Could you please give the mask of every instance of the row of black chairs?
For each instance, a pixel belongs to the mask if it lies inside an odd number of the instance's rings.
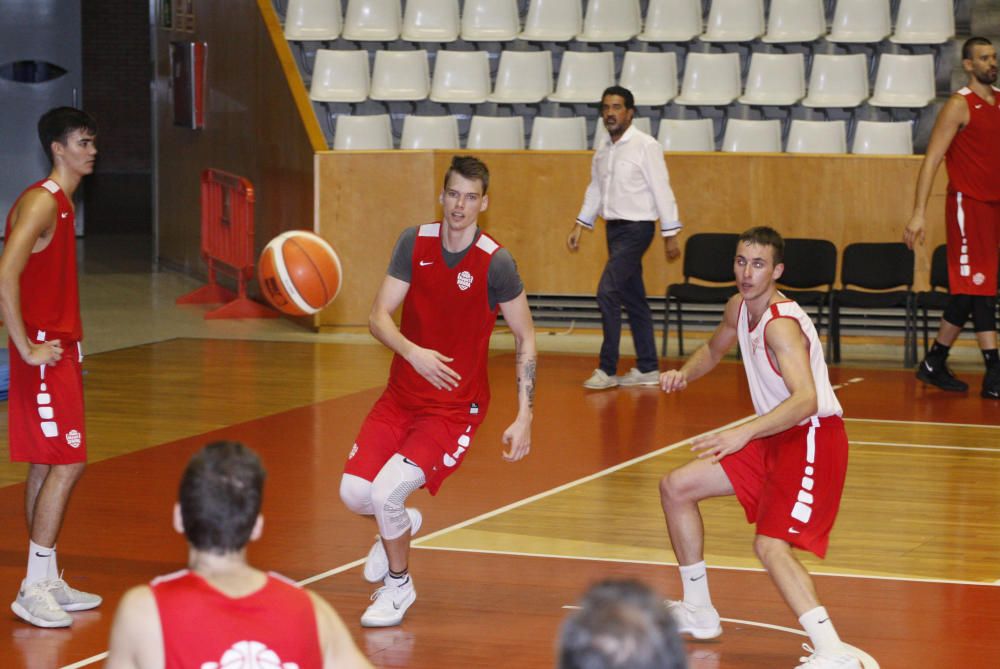
[[[916,362],[917,312],[922,310],[924,349],[928,348],[929,310],[943,310],[948,297],[948,277],[946,247],[942,244],[933,253],[929,291],[914,292],[912,288],[914,276],[914,253],[902,243],[853,243],[844,248],[840,277],[842,287],[835,290],[837,250],[832,242],[820,239],[790,238],[785,240],[785,270],[778,284],[784,294],[806,308],[815,308],[817,332],[827,332],[827,358],[840,363],[841,308],[902,310],[904,317],[904,366],[912,367]],[[733,270],[733,256],[739,235],[732,233],[699,233],[687,238],[683,266],[684,282],[667,286],[663,333],[662,355],[666,357],[671,320],[676,324],[679,354],[684,356],[683,335],[684,309],[686,305],[722,305],[736,292]]]

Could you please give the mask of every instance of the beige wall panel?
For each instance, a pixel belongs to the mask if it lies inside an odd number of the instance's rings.
[[[853,241],[898,241],[909,216],[920,157],[667,154],[667,163],[687,235],[701,231],[741,231],[753,224],[771,224],[787,236],[825,237],[841,248]],[[318,231],[336,244],[345,262],[345,293],[316,319],[319,326],[365,324],[372,299],[382,277],[395,238],[401,228],[440,216],[437,200],[442,178],[454,152],[324,152],[316,155],[320,173]],[[602,221],[593,234],[585,233],[578,253],[570,254],[564,246],[589,180],[590,152],[485,152],[480,153],[491,169],[489,210],[481,216],[482,227],[512,251],[529,293],[594,294],[607,255]],[[943,241],[943,201],[946,178],[942,169],[936,181],[928,208],[928,241],[917,252],[917,287],[924,287],[932,248]],[[666,263],[662,242],[655,240],[643,263],[647,293],[660,296],[668,282],[681,280],[681,262]],[[372,215],[386,224],[373,229]]]

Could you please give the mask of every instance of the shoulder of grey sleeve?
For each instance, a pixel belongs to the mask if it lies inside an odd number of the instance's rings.
[[[412,262],[417,232],[416,226],[405,229],[400,235],[395,244],[387,271],[388,275],[405,282],[410,283],[412,278]]]
[[[501,248],[494,253],[491,259],[488,274],[488,286],[493,289],[497,303],[507,302],[517,297],[524,289],[523,283],[518,273],[516,264],[510,252],[506,248]]]

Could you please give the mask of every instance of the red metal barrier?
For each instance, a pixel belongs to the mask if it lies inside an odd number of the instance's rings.
[[[253,277],[255,264],[254,243],[254,193],[252,184],[242,177],[214,169],[207,169],[202,172],[201,189],[201,251],[208,268],[208,284],[197,290],[177,298],[176,304],[213,304],[223,302],[227,303],[205,314],[205,319],[238,318],[271,318],[280,316],[278,312],[249,299],[246,293],[247,282]],[[217,276],[220,272],[235,277],[238,288],[237,294],[217,283]]]

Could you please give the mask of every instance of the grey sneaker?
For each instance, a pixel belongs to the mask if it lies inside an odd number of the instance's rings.
[[[817,653],[807,644],[803,644],[803,648],[809,655],[805,657],[800,657],[799,661],[801,662],[796,669],[863,669],[859,660],[854,656],[848,653],[844,653],[836,655],[821,655]]]
[[[99,606],[103,600],[99,595],[83,592],[70,587],[61,577],[43,582],[56,602],[64,611],[71,612],[90,610]]]
[[[374,583],[381,582],[388,575],[389,569],[388,558],[381,537],[377,537],[367,556],[363,571],[364,578],[369,582]],[[411,524],[411,537],[416,535],[422,524],[422,515],[420,511],[414,508],[407,508],[406,511],[410,518]]]
[[[659,385],[659,370],[654,370],[644,373],[633,367],[625,375],[618,377],[618,383],[622,386],[655,386]]]
[[[416,599],[416,594],[412,579],[408,579],[403,586],[384,585],[371,596],[373,603],[367,608],[360,621],[363,627],[389,627],[401,624],[406,612]]]
[[[713,606],[696,607],[683,601],[671,600],[665,600],[665,605],[677,624],[678,632],[689,634],[694,638],[700,640],[706,640],[716,638],[722,634],[721,620],[717,611]]]
[[[582,385],[586,388],[596,390],[610,389],[618,386],[619,382],[616,376],[610,376],[600,369],[595,369],[593,373]]]
[[[12,611],[20,618],[34,625],[47,628],[68,627],[72,624],[72,619],[59,605],[48,588],[48,582],[44,581],[26,585],[22,582],[17,598],[11,605]]]

